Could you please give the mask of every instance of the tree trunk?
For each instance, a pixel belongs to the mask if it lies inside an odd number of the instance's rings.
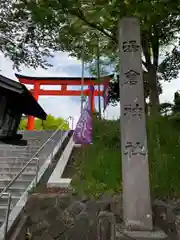
[[[147,105],[146,101],[144,101],[145,111],[145,115],[148,116],[148,103]]]
[[[154,66],[152,64],[151,66],[148,70],[148,82],[150,94],[150,113],[151,115],[155,115],[159,114],[159,96],[157,84],[157,72]]]

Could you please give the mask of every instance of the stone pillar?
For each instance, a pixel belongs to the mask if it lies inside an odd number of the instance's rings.
[[[121,142],[123,186],[123,208],[125,225],[127,229],[136,231],[141,230],[152,230],[152,214],[150,197],[149,180],[148,158],[147,147],[146,129],[145,122],[144,94],[142,72],[141,50],[140,37],[140,26],[139,21],[135,18],[124,17],[120,22],[119,31],[120,68],[120,92],[121,114]]]

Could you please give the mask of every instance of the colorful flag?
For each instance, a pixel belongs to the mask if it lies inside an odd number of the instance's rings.
[[[85,105],[84,107],[81,115],[74,131],[73,139],[76,144],[91,144],[92,142],[92,120],[91,105],[91,101],[89,97],[88,100]]]

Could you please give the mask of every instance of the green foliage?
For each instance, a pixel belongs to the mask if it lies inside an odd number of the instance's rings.
[[[180,113],[180,93],[179,92],[175,92],[174,97],[174,104],[172,108],[173,114],[175,114]]]
[[[96,59],[97,47],[97,39],[100,39],[100,51],[102,57],[108,57],[111,61],[115,62],[117,58],[116,52],[117,48],[117,31],[118,21],[121,17],[129,15],[138,17],[141,23],[142,39],[142,45],[146,60],[145,65],[154,64],[148,56],[156,57],[153,55],[159,51],[159,46],[166,46],[177,38],[177,32],[179,32],[179,13],[180,5],[178,0],[173,1],[165,0],[156,1],[152,0],[136,1],[132,0],[126,1],[104,1],[98,0],[84,3],[82,0],[64,0],[60,1],[42,0],[37,1],[35,0],[29,1],[21,0],[13,6],[17,9],[17,15],[20,8],[21,16],[29,16],[29,22],[33,23],[51,35],[52,39],[49,44],[59,50],[67,51],[80,59],[83,51],[87,60],[91,60]]]
[[[172,52],[166,52],[166,54],[165,58],[159,66],[159,73],[161,74],[161,78],[167,81],[169,81],[178,77],[180,66],[180,53],[179,49],[180,45],[180,41],[179,44],[173,48]]]
[[[62,130],[69,130],[69,123],[67,122],[62,118],[56,118],[51,115],[48,115],[46,120],[45,121],[39,120],[41,119],[36,119],[35,122],[35,130],[55,130],[59,128],[61,126],[62,126]],[[27,125],[27,119],[22,119],[24,120],[21,120],[19,127],[20,130],[25,130]]]
[[[104,194],[111,194],[120,191],[122,188],[121,162],[119,121],[108,121],[104,120],[100,121],[94,120],[94,131],[93,144],[89,146],[84,146],[76,157],[76,166],[77,172],[73,178],[73,185],[77,193],[97,196]],[[166,116],[159,116],[161,117],[151,118],[148,119],[148,148],[150,172],[151,189],[153,197],[164,197],[166,198],[179,197],[180,191],[180,166],[179,162],[180,148],[180,128],[179,124],[175,125],[173,121]]]
[[[174,93],[174,104],[168,103],[169,102],[165,102],[161,104],[160,105],[160,113],[163,115],[165,115],[169,117],[169,120],[173,120],[174,122],[174,124],[179,124],[180,120],[180,95],[179,91],[178,91]]]
[[[180,64],[179,41],[180,20],[179,18],[180,4],[179,0],[158,0],[160,1],[150,0],[105,1],[99,0],[88,1],[76,0],[46,0],[34,0],[28,1],[24,0],[14,1],[8,1],[2,0],[0,3],[0,31],[1,35],[0,40],[0,50],[13,61],[17,68],[22,64],[35,67],[39,65],[43,67],[49,66],[44,57],[50,57],[53,51],[68,51],[73,56],[81,58],[83,52],[86,61],[90,63],[90,67],[91,71],[97,55],[97,43],[100,42],[100,53],[105,65],[111,63],[115,72],[117,71],[119,59],[117,52],[118,40],[118,23],[119,19],[125,16],[134,16],[139,18],[141,27],[141,42],[143,53],[142,63],[147,72],[147,80],[144,79],[146,90],[149,95],[151,108],[158,109],[159,100],[158,95],[161,91],[160,80],[169,80],[177,78]],[[170,45],[174,45],[173,49],[166,52],[165,58],[161,64],[159,64],[159,55]],[[117,92],[111,96],[115,102],[120,99]],[[103,73],[108,70],[102,66]],[[116,91],[116,86],[111,91]],[[159,80],[156,81],[157,75]]]
[[[27,120],[28,119],[25,118],[21,119],[19,126],[19,130],[26,130],[27,124]]]
[[[165,103],[160,104],[160,113],[164,115],[170,115],[172,111],[173,104],[167,102],[163,102]]]
[[[117,105],[117,102],[120,102],[120,89],[119,85],[120,87],[119,80],[120,80],[118,74],[116,78],[115,76],[112,81],[109,82],[109,89],[110,87],[109,96],[109,103],[111,103],[113,105]],[[150,91],[147,77],[147,73],[145,72],[143,72],[143,76],[144,90],[144,96],[146,100],[150,95]],[[157,83],[157,88],[159,96],[161,93],[162,95],[162,87],[160,83],[160,82]]]
[[[105,76],[111,73],[112,70],[114,66],[113,65],[110,60],[110,59],[103,57],[105,58],[101,58],[100,56],[99,62],[100,72],[100,76]],[[88,71],[89,71],[92,76],[96,77],[98,75],[97,72],[97,62],[94,58],[90,63],[89,61],[86,67]]]
[[[156,107],[159,103],[158,99],[159,87],[160,83],[157,84],[156,78],[158,74],[158,80],[170,80],[177,77],[179,69],[180,60],[179,55],[179,44],[178,40],[179,36],[180,24],[179,18],[180,4],[179,0],[169,1],[171,0],[146,0],[140,1],[136,0],[120,1],[108,1],[96,0],[92,1],[72,0],[63,0],[59,1],[55,0],[39,0],[38,2],[35,0],[29,1],[21,0],[14,5],[19,15],[24,19],[24,16],[28,16],[25,21],[32,26],[42,30],[42,34],[47,34],[51,39],[39,37],[37,42],[41,42],[41,46],[46,46],[55,50],[68,51],[73,56],[81,58],[83,53],[87,62],[90,62],[90,71],[94,72],[95,66],[91,66],[95,63],[97,52],[97,42],[100,41],[100,53],[105,62],[111,63],[115,72],[117,71],[119,59],[117,52],[118,37],[117,33],[119,19],[125,16],[134,16],[139,18],[141,26],[141,41],[144,57],[142,62],[147,72],[148,77],[146,82],[147,92],[153,93],[149,95],[151,104],[151,108]],[[164,61],[159,66],[159,54],[172,43],[175,49],[167,51]],[[117,97],[111,101],[119,101],[118,94],[112,94],[111,98]],[[35,30],[27,31],[33,33],[29,38],[34,42],[32,36]],[[113,86],[112,91],[118,89]],[[102,66],[103,72],[107,70]],[[17,9],[21,9],[20,15]]]
[[[161,117],[153,119],[149,119],[148,126],[148,144],[150,171],[151,186],[153,197],[160,197],[169,198],[178,197],[180,193],[180,167],[179,163],[180,145],[180,128],[179,124],[174,124],[174,122],[167,117]]]
[[[22,4],[15,4],[15,1],[7,0],[1,0],[0,3],[0,51],[3,52],[6,57],[13,61],[15,67],[19,69],[20,65],[23,64],[28,67],[32,67],[36,68],[40,66],[44,68],[51,66],[46,60],[46,58],[52,56],[50,48],[47,45],[48,41],[51,41],[51,36],[42,30],[38,25],[31,21],[31,19],[29,16],[29,12],[24,9]]]
[[[170,115],[170,119],[174,121],[174,125],[175,123],[176,125],[180,123],[180,94],[177,90],[177,92],[175,92],[174,97],[174,103],[171,108],[172,114]]]
[[[119,142],[119,121],[109,121],[103,120],[99,121],[94,119],[93,132],[93,144],[89,146],[84,146],[81,152],[75,156],[77,157],[76,165],[76,174],[73,179],[73,184],[75,188],[80,194],[84,192],[88,195],[92,195],[97,196],[104,193],[111,193],[113,190],[118,192],[121,188],[121,184],[120,173],[121,169],[120,160]],[[93,118],[96,119],[96,117]]]

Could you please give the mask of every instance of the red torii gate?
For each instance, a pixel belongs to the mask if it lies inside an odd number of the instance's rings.
[[[82,77],[34,77],[24,76],[19,74],[15,74],[19,81],[23,84],[33,85],[33,88],[30,90],[37,102],[38,100],[40,95],[43,96],[51,95],[52,96],[79,96],[82,94],[81,90],[71,90],[67,89],[67,86],[81,86],[82,81]],[[97,91],[99,90],[94,90],[91,99],[92,113],[95,110],[94,97],[99,95],[100,93],[100,96],[104,96],[104,91],[107,86],[109,81],[112,79],[113,75],[109,75],[101,78],[100,85],[103,86],[103,90]],[[88,89],[82,91],[84,96],[89,96],[90,98],[90,87],[93,86],[98,85],[97,82],[97,78],[91,77],[84,77],[84,86],[88,86]],[[27,129],[30,130],[34,130],[34,121],[35,121],[33,116],[28,116],[28,124]],[[47,90],[41,89],[41,85],[51,86],[53,85],[60,86],[62,87],[58,90]]]

